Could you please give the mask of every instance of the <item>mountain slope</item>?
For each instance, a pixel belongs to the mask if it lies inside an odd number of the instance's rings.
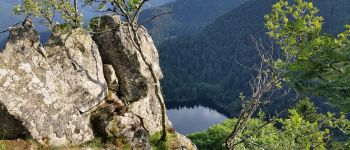
[[[246,0],[222,0],[218,1],[212,0],[176,0],[176,1],[166,4],[162,6],[146,10],[141,14],[140,19],[141,24],[145,25],[152,37],[156,43],[160,43],[165,40],[173,38],[181,35],[185,35],[197,31],[201,29],[213,21],[218,17],[231,10],[238,6]],[[158,17],[150,22],[146,21],[153,16],[166,12],[170,12],[170,14],[163,15]],[[144,23],[145,20],[147,23]]]
[[[149,1],[144,4],[144,8],[146,9],[151,8],[158,7],[167,3],[175,1],[176,0],[153,0]]]
[[[153,0],[145,3],[145,8],[150,8],[142,11],[140,18],[140,22],[144,24],[148,29],[154,40],[159,42],[172,37],[185,34],[191,33],[200,29],[220,16],[225,13],[240,5],[244,0],[222,0],[218,1],[210,0]],[[4,0],[0,2],[0,20],[1,24],[4,28],[23,20],[23,17],[13,16],[12,11],[13,6],[21,2],[21,0]],[[91,12],[92,8],[81,8],[84,14],[84,18],[88,21],[94,16],[99,15],[98,13]],[[149,20],[153,16],[158,14],[162,12],[168,12],[171,11],[171,14],[158,17],[158,18],[148,23],[143,22]],[[0,40],[6,39],[7,34],[0,35]],[[47,29],[42,29],[41,28],[37,30],[41,32],[46,32]]]
[[[264,27],[264,15],[270,12],[272,4],[278,0],[264,0],[264,4],[257,0],[253,0],[246,3],[219,18],[213,23],[209,25],[199,33],[170,40],[161,44],[159,48],[162,67],[164,71],[165,77],[163,84],[166,99],[170,101],[181,101],[193,99],[212,99],[218,105],[233,111],[239,107],[238,97],[240,92],[245,92],[248,96],[249,92],[248,82],[251,77],[251,72],[238,64],[249,66],[259,61],[257,55],[252,43],[251,36],[264,39],[266,30]],[[314,1],[320,10],[320,15],[325,16],[325,22],[324,29],[328,32],[337,33],[344,30],[344,24],[349,22],[350,12],[350,1],[342,0],[335,2],[331,0]]]

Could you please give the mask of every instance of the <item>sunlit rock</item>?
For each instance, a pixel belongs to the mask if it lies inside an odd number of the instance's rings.
[[[30,20],[28,19],[21,25],[11,29],[9,39],[4,50],[0,55],[0,104],[7,109],[8,114],[20,121],[29,132],[31,137],[43,144],[54,145],[62,145],[79,144],[93,138],[93,133],[89,126],[89,115],[87,111],[103,100],[106,95],[107,85],[103,76],[102,64],[97,47],[87,33],[83,33],[78,29],[68,33],[59,33],[55,34],[50,38],[49,43],[45,48],[40,44],[38,33],[34,30]]]

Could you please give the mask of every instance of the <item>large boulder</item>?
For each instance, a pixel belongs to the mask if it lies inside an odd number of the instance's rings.
[[[106,15],[98,18],[93,19],[100,23],[94,27],[95,33],[93,36],[94,41],[95,41],[99,48],[102,59],[104,64],[111,64],[114,68],[119,81],[121,98],[129,102],[139,101],[142,98],[146,97],[149,90],[151,90],[149,86],[151,80],[153,83],[153,80],[148,67],[142,59],[133,42],[131,38],[132,33],[129,27],[120,21],[119,17],[115,16],[110,16]],[[146,61],[152,64],[154,70],[158,79],[164,78],[160,68],[159,63],[159,58],[157,50],[154,45],[152,39],[144,28],[140,27],[138,31],[138,35],[141,40],[141,48],[146,57]]]
[[[94,33],[93,38],[99,48],[101,54],[102,60],[105,64],[111,64],[115,70],[119,84],[118,96],[124,101],[130,103],[129,107],[133,113],[143,118],[145,127],[152,133],[162,130],[161,121],[161,108],[155,90],[155,83],[151,73],[151,71],[147,64],[152,64],[152,69],[155,73],[157,80],[161,80],[163,77],[159,62],[159,57],[158,52],[154,44],[152,39],[144,27],[137,26],[137,35],[140,40],[141,49],[146,58],[146,63],[143,59],[131,38],[133,34],[130,28],[126,23],[121,21],[118,16],[105,16],[94,18],[94,22],[99,22],[93,25]]]
[[[85,113],[100,102],[106,97],[108,88],[104,76],[103,66],[97,45],[94,42],[88,32],[82,29],[76,29],[69,31],[57,29],[53,31],[51,36],[45,46],[45,48],[47,55],[47,61],[56,77],[59,78],[61,88],[64,90],[65,97],[69,102],[74,103],[75,107],[82,113]]]
[[[102,62],[97,47],[90,37],[89,34],[78,29],[70,32],[54,32],[46,48],[40,45],[38,33],[34,30],[29,18],[21,25],[11,29],[9,39],[4,50],[0,55],[0,102],[2,106],[6,108],[7,113],[22,123],[26,129],[30,132],[31,137],[43,144],[54,145],[63,145],[78,144],[84,142],[93,138],[93,133],[89,126],[90,118],[88,111],[98,103],[103,100],[106,95],[107,85],[103,76]]]

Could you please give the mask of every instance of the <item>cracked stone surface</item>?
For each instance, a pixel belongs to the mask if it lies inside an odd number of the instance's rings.
[[[88,34],[79,29],[66,33],[55,31],[49,40],[48,44],[44,47],[39,43],[39,35],[33,28],[31,20],[27,19],[22,25],[10,29],[10,36],[5,48],[0,54],[0,104],[7,109],[8,113],[21,122],[28,130],[31,136],[42,144],[57,145],[72,145],[82,143],[93,138],[93,133],[89,126],[90,116],[87,112],[98,103],[105,98],[107,91],[107,85],[103,75],[103,67],[99,52],[96,45]]]
[[[144,118],[144,123],[147,129],[152,133],[162,130],[161,123],[161,108],[156,95],[154,81],[150,71],[147,65],[143,60],[140,53],[139,53],[131,39],[130,31],[129,27],[116,16],[105,16],[94,18],[100,20],[100,25],[93,28],[97,32],[92,36],[98,46],[102,57],[103,63],[112,65],[117,75],[119,86],[119,95],[122,100],[130,103],[130,108],[132,112]],[[154,44],[152,39],[144,27],[140,26],[137,34],[141,42],[141,49],[145,56],[147,63],[151,64],[158,80],[162,80],[163,76],[159,62],[159,57],[158,52]],[[106,26],[114,30],[105,30]],[[169,126],[171,126],[169,121],[167,121]]]
[[[105,24],[114,30],[98,32],[91,37],[84,29],[64,30],[55,27],[47,44],[43,45],[39,42],[39,34],[34,30],[31,20],[27,19],[23,24],[10,29],[10,35],[5,48],[0,54],[0,128],[4,127],[0,134],[7,139],[15,139],[22,136],[31,137],[43,145],[60,146],[78,145],[94,138],[96,132],[103,133],[97,137],[115,139],[117,143],[129,143],[133,149],[151,149],[149,135],[162,130],[161,121],[161,108],[156,95],[154,81],[148,67],[131,41],[129,29],[117,16],[102,16],[101,21],[101,26],[97,28],[104,29]],[[141,48],[146,57],[146,62],[152,65],[158,81],[164,77],[160,68],[158,52],[153,43],[152,39],[144,28],[140,26],[137,34],[141,42]],[[184,137],[179,135],[175,148],[184,149],[192,147],[190,141]],[[166,117],[167,125],[171,126],[170,121]]]

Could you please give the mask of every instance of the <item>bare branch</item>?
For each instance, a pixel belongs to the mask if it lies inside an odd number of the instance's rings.
[[[161,13],[157,15],[155,15],[149,19],[141,22],[142,23],[139,23],[144,25],[149,23],[159,17],[165,15],[171,14],[173,12],[163,12],[165,13]]]
[[[280,86],[280,85],[283,80],[278,76],[278,72],[274,66],[273,48],[268,52],[263,45],[261,40],[257,40],[252,37],[252,40],[259,56],[260,56],[261,60],[260,64],[252,66],[252,70],[257,72],[256,74],[249,83],[252,93],[252,95],[248,104],[245,104],[232,131],[226,140],[226,149],[234,149],[232,148],[238,144],[234,142],[239,136],[239,134],[243,132],[247,124],[251,117],[261,105],[264,101],[263,100],[264,97],[272,98],[274,94],[282,94],[278,96],[285,96],[288,91],[284,91]],[[242,139],[239,143],[245,142]],[[284,92],[275,92],[281,90]]]
[[[29,18],[29,16],[26,16],[24,20],[24,21],[21,21],[12,25],[11,25],[8,27],[13,27],[18,25],[22,23]],[[10,31],[10,29],[8,29],[0,31],[0,34],[5,33]]]

